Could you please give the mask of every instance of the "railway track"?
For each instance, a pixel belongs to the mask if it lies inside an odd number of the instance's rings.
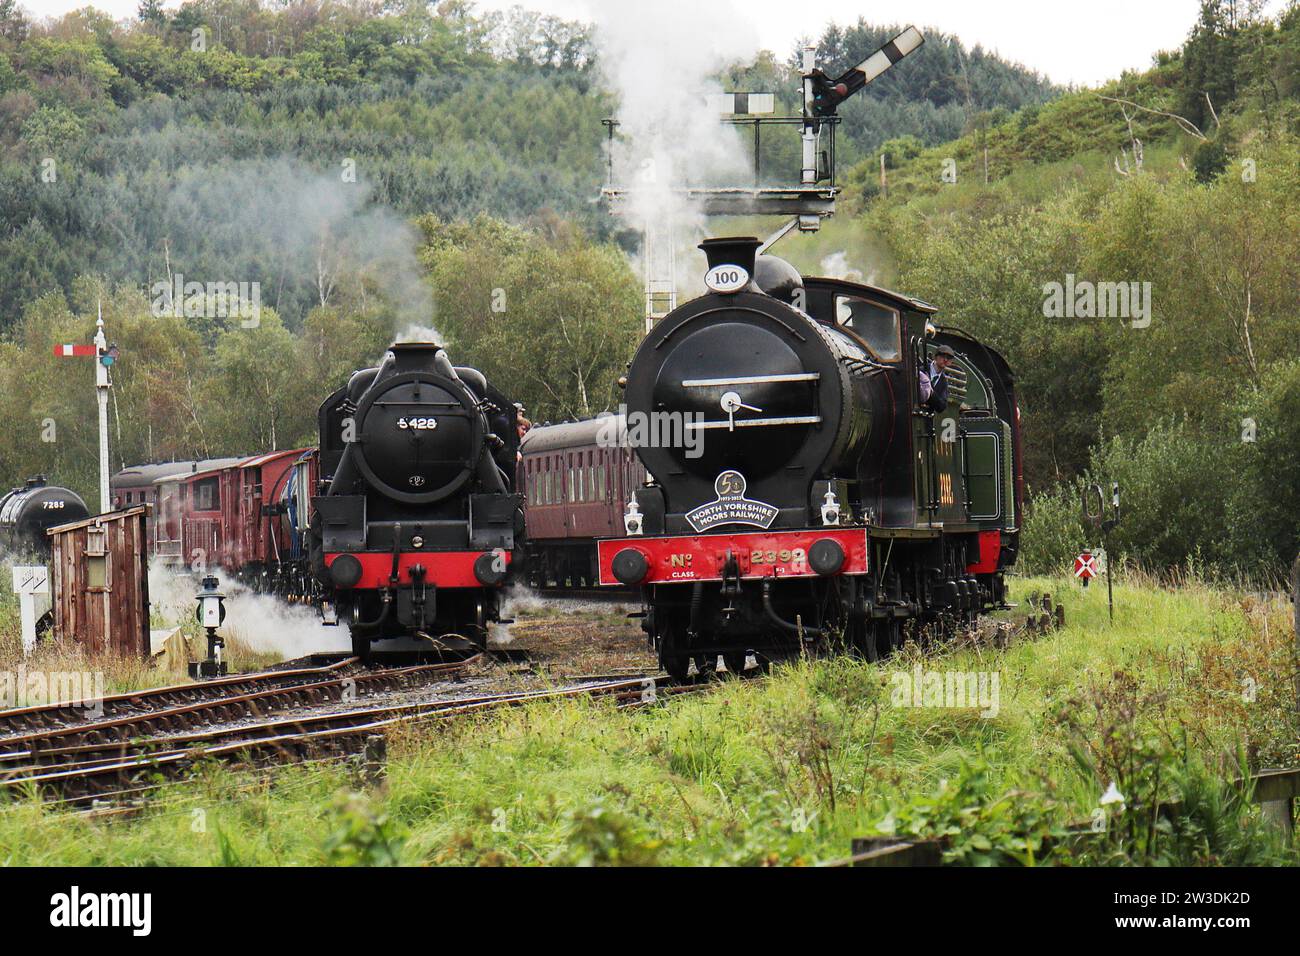
[[[580,588],[564,587],[542,587],[532,589],[537,596],[549,600],[566,600],[608,603],[640,603],[640,598],[637,592],[631,589],[620,587],[584,587]]]
[[[50,728],[97,722],[120,716],[145,715],[213,702],[241,695],[248,696],[275,689],[286,690],[335,678],[360,669],[359,658],[349,657],[334,663],[317,667],[276,670],[229,676],[199,683],[170,685],[108,696],[95,700],[68,701],[0,711],[0,748],[5,747],[5,738]]]
[[[336,675],[304,683],[287,683],[276,686],[259,686],[245,693],[246,683],[218,689],[216,694],[190,702],[93,721],[65,724],[20,735],[0,738],[0,774],[16,762],[31,759],[38,749],[42,754],[74,747],[108,747],[142,738],[161,739],[199,727],[230,723],[247,718],[265,718],[283,710],[351,701],[376,691],[408,688],[434,680],[457,677],[481,659],[481,655],[457,662],[353,672],[335,667]]]
[[[294,762],[340,759],[361,753],[369,739],[382,738],[397,727],[424,721],[448,719],[531,702],[585,696],[613,698],[619,706],[643,706],[671,696],[702,690],[705,685],[664,686],[654,678],[636,676],[612,680],[598,679],[557,689],[491,694],[323,711],[242,723],[226,723],[197,730],[157,733],[159,715],[153,715],[155,731],[149,736],[132,736],[129,729],[146,727],[151,715],[99,722],[99,726],[70,726],[0,742],[0,793],[15,796],[34,794],[57,803],[76,806],[108,800],[130,800],[144,796],[167,781],[183,778],[206,763],[219,762],[258,767]],[[471,662],[429,666],[442,676]],[[202,704],[211,716],[231,701],[213,701]],[[427,667],[399,669],[409,681],[412,671],[427,671]]]

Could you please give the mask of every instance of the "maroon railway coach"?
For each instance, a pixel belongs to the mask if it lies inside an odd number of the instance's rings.
[[[535,427],[526,436],[521,447],[528,536],[528,580],[533,587],[595,587],[598,581],[595,540],[624,535],[624,511],[636,488],[645,482],[645,469],[631,448],[626,447],[622,416],[603,416],[590,420]]]

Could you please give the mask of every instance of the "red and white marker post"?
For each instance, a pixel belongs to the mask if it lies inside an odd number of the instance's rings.
[[[1097,557],[1086,549],[1076,557],[1074,564],[1074,576],[1081,579],[1084,587],[1087,587],[1090,580],[1098,575]]]

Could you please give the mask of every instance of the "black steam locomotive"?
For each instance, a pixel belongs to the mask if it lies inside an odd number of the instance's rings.
[[[724,666],[733,671],[810,647],[849,644],[874,661],[926,624],[947,630],[1005,602],[1004,574],[1016,559],[1022,504],[1019,421],[1012,371],[997,352],[954,329],[938,329],[930,322],[936,308],[917,299],[859,283],[801,276],[786,261],[758,254],[758,239],[706,240],[709,293],[680,306],[657,324],[638,348],[625,381],[629,434],[640,424],[691,440],[643,443],[636,450],[652,479],[627,506],[627,536],[598,544],[601,583],[639,586],[647,603],[644,625],[669,673],[680,675]],[[939,349],[956,355],[946,373],[947,405],[922,402],[922,375]]]
[[[44,560],[50,556],[51,545],[47,532],[53,527],[89,518],[89,511],[82,498],[76,493],[64,487],[50,486],[44,476],[36,476],[27,481],[25,487],[13,489],[0,500],[0,547],[14,555],[31,556]]]
[[[313,571],[325,594],[328,616],[350,626],[355,651],[368,657],[374,641],[414,635],[436,651],[466,651],[484,645],[488,623],[498,620],[500,590],[523,532],[522,497],[514,489],[517,448],[516,406],[474,369],[453,366],[441,346],[410,342],[392,346],[378,367],[359,371],[319,407],[319,493],[314,498],[309,538]]]

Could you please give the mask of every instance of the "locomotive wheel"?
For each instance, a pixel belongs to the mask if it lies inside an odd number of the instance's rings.
[[[678,627],[670,627],[661,632],[659,639],[659,654],[661,666],[675,681],[686,682],[692,679],[688,672],[693,662],[700,675],[704,675],[707,664],[703,656],[684,653],[680,645],[682,641]]]
[[[740,677],[744,672],[745,653],[742,651],[728,653],[724,655],[724,660],[729,674],[734,677]],[[716,657],[714,663],[716,667]]]
[[[689,666],[689,656],[677,653],[677,643],[675,631],[665,628],[656,635],[656,641],[660,666],[674,679],[680,681],[684,680]]]
[[[873,626],[870,621],[857,620],[850,620],[843,631],[843,637],[836,642],[841,647],[831,649],[861,656],[872,663],[879,659],[878,647]]]
[[[877,662],[889,654],[889,649],[887,641],[883,641],[880,632],[880,628],[873,622],[868,620],[855,624],[855,635],[860,643],[863,652],[868,661]]]
[[[716,658],[708,655],[676,653],[667,655],[661,654],[661,664],[666,672],[677,681],[688,682],[706,678],[715,673]],[[743,654],[738,660],[737,667],[743,667]],[[697,674],[689,674],[693,663]],[[726,657],[727,665],[731,669],[730,657]]]
[[[683,682],[687,679],[687,674],[692,658],[688,655],[666,654],[661,651],[660,662],[664,670],[676,681]]]
[[[905,639],[904,622],[897,618],[885,618],[873,623],[872,628],[873,635],[878,651],[879,659],[883,659],[902,647]]]

